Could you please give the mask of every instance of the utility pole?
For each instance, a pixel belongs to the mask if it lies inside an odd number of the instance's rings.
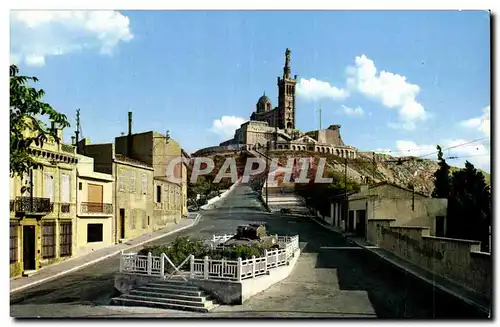
[[[348,220],[348,206],[347,187],[347,158],[345,158],[344,167],[344,194],[345,210],[344,214],[345,226],[347,226]]]
[[[268,207],[268,191],[269,167],[269,142],[267,142],[266,153],[266,171],[267,171],[265,183],[266,187],[266,207]]]
[[[320,104],[319,106],[319,110],[318,108],[319,116],[319,130],[321,130],[322,126],[322,109]]]
[[[375,177],[376,163],[375,152],[373,152],[372,155],[372,184],[376,183],[375,182],[374,175]]]

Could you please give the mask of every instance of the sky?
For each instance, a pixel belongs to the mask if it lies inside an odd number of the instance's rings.
[[[322,127],[340,123],[343,141],[363,151],[374,151],[398,156],[423,155],[435,152],[437,143],[442,146],[450,164],[462,167],[466,159],[479,168],[490,172],[490,15],[485,11],[192,11],[17,11],[10,14],[10,61],[20,67],[21,74],[39,77],[38,86],[47,92],[44,100],[68,117],[72,126],[64,131],[67,142],[74,133],[76,109],[80,109],[83,136],[95,143],[108,143],[127,131],[127,111],[133,111],[133,132],[155,131],[168,132],[188,153],[232,138],[240,124],[248,120],[258,99],[265,92],[277,106],[277,77],[282,75],[285,49],[291,48],[291,74],[297,74],[296,127],[302,131],[319,129],[320,106]],[[435,159],[435,154],[425,158]]]

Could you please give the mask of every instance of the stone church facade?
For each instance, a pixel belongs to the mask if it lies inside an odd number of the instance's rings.
[[[306,132],[302,132],[296,129],[295,119],[296,109],[296,93],[297,75],[291,76],[290,55],[290,50],[286,48],[285,57],[285,65],[283,69],[283,75],[277,79],[278,91],[278,106],[273,108],[271,100],[265,94],[258,99],[255,112],[251,113],[250,120],[242,124],[235,132],[233,139],[221,143],[220,147],[243,145],[251,149],[266,149],[267,147],[271,150],[313,151],[337,155],[344,158],[356,158],[357,148],[345,145],[340,134],[340,125],[332,125],[325,129]]]

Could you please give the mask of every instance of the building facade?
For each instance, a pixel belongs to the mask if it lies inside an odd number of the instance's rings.
[[[430,198],[425,195],[388,182],[382,182],[369,186],[364,184],[360,192],[353,194],[348,197],[349,203],[347,220],[344,226],[345,231],[355,233],[360,236],[366,236],[368,220],[382,220],[393,219],[396,226],[413,227],[425,227],[429,229],[431,235],[440,236],[445,236],[446,232],[447,199],[435,198]]]
[[[138,160],[152,167],[154,171],[154,182],[153,191],[154,195],[153,224],[153,230],[164,228],[167,224],[179,222],[182,218],[187,216],[187,165],[181,161],[187,155],[182,149],[179,143],[167,135],[158,132],[152,131],[141,133],[132,133],[132,113],[129,113],[129,131],[128,135],[115,138],[116,152],[124,154],[128,157]]]
[[[113,195],[114,199],[114,216],[112,230],[113,238],[116,243],[139,236],[145,233],[153,231],[153,225],[152,221],[153,213],[153,181],[154,171],[152,167],[141,161],[116,153],[114,144],[109,143],[107,144],[90,144],[81,146],[86,156],[92,157],[95,161],[94,170],[106,174],[112,174],[114,181]]]
[[[10,276],[15,277],[35,271],[44,266],[52,264],[71,257],[74,253],[75,245],[76,195],[76,167],[78,160],[75,147],[49,139],[42,147],[33,144],[30,148],[32,157],[43,166],[43,169],[33,170],[22,178],[10,178]],[[23,186],[29,186],[29,191],[21,192]],[[58,129],[57,134],[62,140],[62,130]]]
[[[114,189],[114,177],[110,174],[105,174],[94,171],[94,158],[79,155],[77,169],[77,214],[75,234],[77,238],[76,245],[76,254],[84,254],[115,243],[113,236],[113,222],[115,213],[113,193]]]
[[[296,127],[296,92],[297,76],[291,77],[290,52],[288,48],[285,53],[285,64],[282,77],[278,77],[278,106],[273,108],[271,99],[265,94],[258,99],[256,109],[250,116],[250,120],[244,123],[236,130],[233,138],[219,144],[225,146],[245,145],[249,149],[259,149],[268,148],[272,150],[295,151],[312,151],[335,155],[344,158],[356,158],[357,148],[345,145],[340,135],[340,125],[332,125],[327,128],[308,132],[301,132]]]

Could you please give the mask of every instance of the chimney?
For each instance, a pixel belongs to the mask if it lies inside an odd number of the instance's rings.
[[[131,135],[132,133],[132,112],[128,112],[128,135]]]
[[[131,157],[133,145],[132,143],[133,139],[132,134],[132,112],[128,112],[128,126],[127,145],[127,156],[130,157]]]

